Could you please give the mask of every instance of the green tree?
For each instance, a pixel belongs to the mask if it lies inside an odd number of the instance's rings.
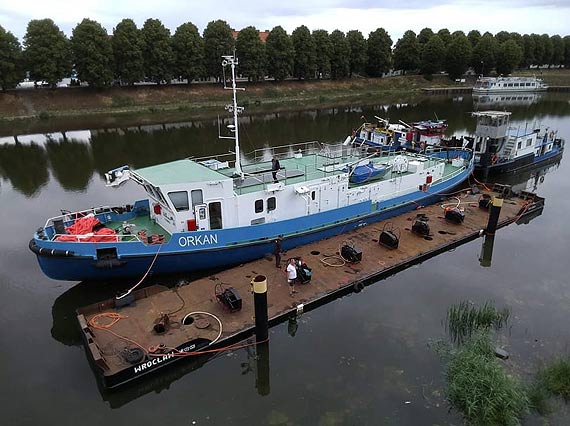
[[[472,48],[474,49],[477,44],[480,40],[482,36],[481,37],[481,33],[477,30],[471,30],[467,35],[468,38],[470,42]]]
[[[222,76],[222,65],[221,67],[222,56],[232,54],[234,49],[235,43],[233,36],[232,30],[225,20],[219,20],[209,22],[203,33],[204,43],[204,58],[207,75],[215,77],[219,80]]]
[[[490,34],[484,34],[473,50],[471,62],[473,65],[474,69],[477,74],[485,75],[490,73],[495,67],[499,47],[494,37]]]
[[[133,20],[129,19],[124,19],[118,23],[114,30],[111,42],[113,51],[115,77],[123,83],[131,85],[144,78],[143,45],[141,34]]]
[[[349,44],[350,50],[350,60],[349,77],[352,77],[354,73],[363,73],[365,69],[367,62],[367,45],[366,40],[363,36],[361,32],[357,30],[352,30],[348,32],[346,37]]]
[[[146,77],[159,84],[163,81],[171,79],[172,73],[173,54],[170,39],[170,30],[165,27],[160,20],[148,18],[145,22],[141,30],[141,34],[143,42],[143,57],[145,73]]]
[[[546,65],[546,64],[550,66],[552,64],[553,52],[553,45],[549,35],[547,34],[546,34],[539,35],[544,47],[544,50],[542,63]]]
[[[515,40],[509,39],[501,44],[499,49],[499,53],[497,57],[497,64],[496,69],[498,74],[508,75],[518,66],[522,59],[523,54],[522,50]]]
[[[543,65],[546,61],[546,47],[544,43],[544,39],[540,35],[536,34],[531,34],[531,37],[534,43],[534,59],[536,65]]]
[[[187,79],[189,85],[193,80],[197,79],[204,74],[204,42],[200,35],[197,27],[190,21],[179,26],[172,37],[171,41],[173,56],[173,70],[176,76],[183,79]]]
[[[24,37],[24,64],[30,75],[30,78],[34,80],[45,80],[54,88],[58,81],[70,74],[71,70],[71,55],[70,42],[56,24],[50,19],[43,19],[41,20],[31,20],[28,24],[26,33]]]
[[[331,70],[331,59],[332,45],[329,36],[328,32],[325,30],[315,30],[312,34],[313,39],[315,43],[316,51],[316,66],[317,78],[321,78],[326,77],[330,74]]]
[[[551,61],[553,65],[559,65],[563,64],[564,56],[564,43],[562,39],[559,35],[553,35],[550,39],[552,46],[552,59]]]
[[[335,30],[330,34],[331,52],[331,78],[336,80],[346,78],[349,76],[350,66],[350,46],[344,33],[339,30]]]
[[[466,71],[471,60],[471,46],[467,37],[462,33],[458,33],[453,35],[449,43],[446,48],[445,63],[445,67],[451,79],[455,79],[461,77]]]
[[[495,36],[496,41],[500,44],[498,45],[500,45],[510,39],[510,33],[506,31],[499,31]]]
[[[447,29],[440,29],[437,33],[437,34],[443,42],[446,47],[447,49],[447,47],[451,41],[451,34],[449,30]]]
[[[291,38],[294,50],[293,72],[293,76],[299,80],[311,78],[314,76],[316,69],[316,52],[315,43],[310,31],[306,26],[303,25],[296,28],[292,33]]]
[[[402,69],[404,73],[409,70],[414,70],[419,68],[421,59],[420,56],[420,45],[417,40],[416,34],[412,31],[408,30],[404,34],[397,42],[394,49],[394,69]]]
[[[565,67],[570,67],[570,36],[565,36],[563,40],[564,42],[564,56],[563,63]]]
[[[431,28],[422,28],[417,37],[417,39],[421,47],[425,46],[433,36],[434,34]]]
[[[516,32],[511,32],[510,35],[510,39],[515,41],[519,46],[522,52],[523,50],[524,52],[524,45],[523,38],[521,34]]]
[[[294,49],[291,39],[284,29],[280,26],[275,26],[269,33],[266,40],[266,49],[268,74],[273,77],[278,81],[283,80],[292,74],[294,55]]]
[[[438,35],[433,35],[423,48],[421,60],[421,72],[425,75],[430,75],[443,69],[446,51],[444,43]]]
[[[392,61],[392,51],[391,53],[392,40],[386,31],[382,28],[379,28],[369,34],[367,45],[368,61],[367,71],[370,76],[375,77],[380,77],[385,72],[389,71]]]
[[[260,39],[258,29],[253,26],[249,26],[241,30],[237,36],[236,45],[236,49],[239,60],[239,71],[243,76],[247,76],[249,81],[253,80],[258,81],[265,76],[265,57],[264,45]]]
[[[91,87],[102,87],[110,85],[113,77],[112,66],[113,53],[111,44],[107,32],[98,22],[85,18],[72,31],[71,43],[73,59],[78,76],[80,80],[88,82]]]
[[[528,68],[532,64],[536,63],[535,54],[535,42],[531,35],[526,34],[522,36],[523,42],[523,54],[522,65]]]
[[[0,25],[0,88],[3,90],[14,88],[23,78],[25,74],[22,67],[22,50],[17,38],[10,32],[8,32]]]

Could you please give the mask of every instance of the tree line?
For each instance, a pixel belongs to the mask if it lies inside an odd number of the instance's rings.
[[[298,27],[290,35],[280,26],[273,27],[263,43],[258,29],[251,25],[242,29],[234,40],[232,28],[223,19],[210,22],[201,34],[191,21],[180,25],[173,34],[157,19],[148,19],[139,30],[132,19],[123,19],[114,29],[111,36],[99,22],[86,18],[75,27],[69,39],[51,19],[32,20],[28,24],[22,45],[13,34],[0,26],[0,87],[4,90],[14,88],[27,75],[34,81],[43,80],[53,87],[74,70],[78,78],[93,87],[105,87],[115,83],[130,85],[142,80],[163,83],[175,78],[184,79],[189,83],[201,78],[221,78],[220,57],[236,51],[239,60],[238,73],[252,82],[262,80],[267,76],[278,81],[288,78],[305,79],[345,79],[357,75],[379,77],[391,69],[419,72],[427,76],[444,71],[453,79],[460,77],[471,67],[476,74],[509,74],[516,68],[542,64],[570,66],[570,36],[526,34],[502,31],[494,35],[473,30],[468,33],[443,29],[435,32],[426,27],[417,34],[409,29],[394,45],[386,29],[378,28],[366,38],[357,29],[349,32],[317,30],[311,31],[304,25]]]

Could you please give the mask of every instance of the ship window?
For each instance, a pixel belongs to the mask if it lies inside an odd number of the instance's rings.
[[[526,145],[527,147],[531,145],[532,143],[532,139],[527,139]]]
[[[222,229],[222,217],[221,202],[212,202],[208,204],[209,208],[210,224],[210,229]]]
[[[519,141],[517,145],[517,149],[521,149],[522,141]]]
[[[191,193],[192,208],[194,208],[196,205],[203,204],[203,195],[202,190],[192,190]]]
[[[158,197],[162,203],[167,204],[166,200],[160,189],[157,187],[155,187],[156,195],[157,193]]]
[[[276,209],[276,199],[275,197],[271,197],[267,199],[267,209],[268,211],[272,211]]]
[[[173,192],[169,192],[168,195],[177,212],[178,211],[185,211],[189,210],[189,204],[188,195],[187,191],[177,191]]]
[[[255,201],[255,213],[259,213],[263,212],[264,209],[263,204],[263,200],[260,199]]]
[[[316,198],[316,191],[312,191],[311,194],[311,199],[314,201]]]
[[[527,88],[528,87],[531,86],[531,83],[526,83]]]

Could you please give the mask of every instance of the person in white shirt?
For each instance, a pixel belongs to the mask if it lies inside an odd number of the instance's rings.
[[[286,269],[287,279],[289,286],[290,292],[291,297],[296,291],[294,288],[294,284],[297,278],[297,271],[294,258],[291,258],[289,263]]]

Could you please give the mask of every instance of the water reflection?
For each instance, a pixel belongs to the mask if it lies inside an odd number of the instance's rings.
[[[28,197],[32,197],[36,195],[43,186],[47,184],[49,180],[48,161],[45,149],[34,142],[28,145],[16,144],[10,144],[0,145],[0,175],[9,181],[14,189]]]
[[[510,108],[519,106],[523,106],[527,107],[532,104],[539,102],[546,94],[543,92],[532,92],[528,93],[495,94],[479,95],[473,95],[473,102],[475,110],[487,110],[501,108]]]
[[[511,185],[513,192],[518,193],[525,191],[536,193],[538,193],[540,188],[544,183],[546,175],[558,169],[562,158],[558,157],[550,164],[544,165],[539,168],[526,170],[511,174],[497,177],[491,182],[499,182],[503,184]]]
[[[495,235],[485,235],[482,246],[481,252],[479,258],[480,265],[483,267],[490,267],[492,262],[492,256],[493,252]]]
[[[49,173],[66,191],[84,191],[95,172],[101,177],[109,170],[126,164],[138,168],[187,157],[200,157],[227,153],[233,150],[233,141],[218,139],[218,120],[203,120],[181,123],[159,124],[134,127],[49,133],[0,138],[0,175],[10,181],[15,189],[29,197],[37,193],[39,189],[49,181]],[[474,133],[475,123],[469,113],[474,109],[471,97],[450,98],[431,96],[414,103],[354,107],[350,106],[304,111],[258,115],[247,115],[240,117],[241,149],[244,154],[265,147],[269,156],[271,147],[314,140],[327,143],[340,142],[364,120],[373,120],[377,115],[395,122],[401,120],[407,122],[423,120],[437,117],[448,120],[450,134]],[[536,98],[531,105],[517,103],[510,106],[513,122],[539,119],[546,115],[564,116],[570,114],[570,105],[565,97],[553,93]]]

